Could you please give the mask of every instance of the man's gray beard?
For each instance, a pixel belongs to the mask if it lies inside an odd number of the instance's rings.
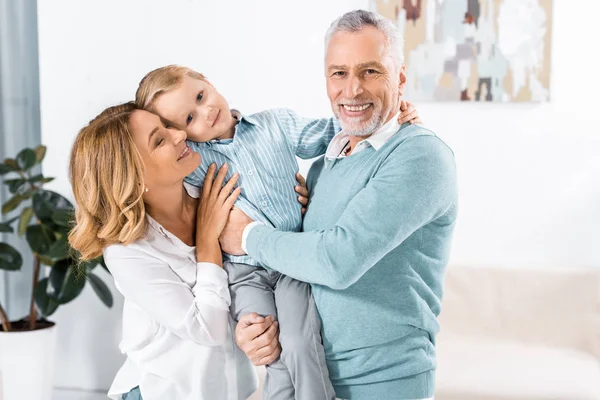
[[[339,115],[336,116],[344,133],[348,134],[352,136],[361,137],[369,136],[376,132],[382,125],[382,118],[381,114],[372,118],[367,122],[359,125],[365,126],[359,130],[345,125]]]

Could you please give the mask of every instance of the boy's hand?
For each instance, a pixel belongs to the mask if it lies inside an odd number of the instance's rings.
[[[411,124],[423,124],[414,105],[407,101],[402,100],[400,103],[400,114],[398,118],[398,122],[401,126],[404,123],[408,122]]]
[[[300,173],[296,173],[296,178],[299,184],[298,186],[295,186],[295,191],[299,194],[298,198],[298,202],[302,205],[302,215],[304,215],[309,201],[308,197],[309,195],[306,182],[304,177]]]

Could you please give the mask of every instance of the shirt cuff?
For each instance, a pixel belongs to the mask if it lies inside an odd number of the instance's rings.
[[[225,270],[221,267],[211,262],[197,262],[197,274],[203,280],[215,285],[227,285],[227,274]]]
[[[243,232],[242,237],[242,241],[241,246],[244,252],[247,254],[247,239],[249,234],[253,228],[260,225],[264,225],[262,222],[258,221],[254,221],[246,226]]]
[[[192,290],[197,301],[211,305],[216,308],[227,309],[231,305],[231,300],[228,285],[228,276],[225,270],[214,263],[206,262],[197,262],[196,283]]]

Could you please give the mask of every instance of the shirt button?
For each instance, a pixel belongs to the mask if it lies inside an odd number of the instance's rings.
[[[264,207],[267,207],[268,203],[267,201],[262,201],[261,205]]]
[[[248,175],[251,176],[253,175],[253,171],[252,170],[248,170]]]

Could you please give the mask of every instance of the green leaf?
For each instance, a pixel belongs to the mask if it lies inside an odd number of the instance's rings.
[[[35,288],[34,295],[35,302],[41,314],[45,317],[49,316],[56,311],[59,305],[58,301],[54,299],[47,294],[48,278],[44,278],[38,282]]]
[[[73,205],[65,198],[57,193],[47,190],[42,189],[33,195],[33,200],[32,200],[34,212],[38,218],[43,221],[51,221],[53,213],[58,209],[73,209]]]
[[[66,236],[61,236],[51,245],[47,253],[44,254],[44,256],[50,258],[55,264],[55,262],[69,258],[70,254],[69,255],[70,248]]]
[[[43,145],[38,145],[34,150],[34,151],[36,155],[36,164],[38,164],[42,162],[46,154],[47,147]]]
[[[110,273],[110,272],[102,255],[98,259],[99,265],[105,270]]]
[[[28,226],[26,230],[26,237],[27,241],[33,252],[44,255],[50,250],[50,248],[55,241],[54,233],[49,228],[42,224]]]
[[[38,258],[39,258],[41,263],[48,266],[53,266],[55,263],[55,261],[49,257],[46,256],[41,254],[38,254]]]
[[[13,233],[14,231],[11,225],[7,223],[0,223],[0,233]]]
[[[28,179],[27,181],[31,183],[40,183],[42,184],[50,182],[55,179],[52,177],[44,177],[43,174],[38,174]]]
[[[9,270],[11,271],[20,270],[22,263],[22,257],[20,253],[13,247],[9,244],[0,242],[0,270]]]
[[[31,177],[26,180],[31,183],[35,183],[40,181],[44,178],[43,174],[36,174],[38,175],[31,176]]]
[[[17,169],[9,165],[4,164],[0,164],[0,175],[4,175],[8,173],[16,171]]]
[[[18,164],[16,160],[11,158],[5,158],[4,163],[4,165],[6,165],[13,168],[13,171],[19,171],[20,169]]]
[[[21,186],[26,183],[26,180],[22,178],[18,178],[14,179],[6,180],[3,182],[8,186],[10,194],[11,193],[12,194],[16,193]]]
[[[20,217],[15,217],[4,222],[0,223],[0,233],[13,233],[14,231],[14,229],[12,227],[12,223]]]
[[[34,194],[38,192],[38,191],[42,189],[30,189],[22,193],[21,194],[24,200],[32,198]]]
[[[52,283],[48,287],[47,293],[61,304],[65,304],[75,299],[82,291],[86,283],[85,276],[77,273],[74,268],[71,268],[68,264],[66,270],[64,270],[64,264],[61,262],[52,267],[51,274],[55,269],[58,271],[55,275],[55,279],[50,278]]]
[[[58,209],[53,213],[51,218],[54,223],[60,226],[67,227],[71,227],[74,218],[73,209]]]
[[[105,270],[110,273],[103,257],[104,256],[102,256],[90,261],[95,263],[95,266],[99,265],[100,266]]]
[[[49,277],[49,283],[46,292],[48,295],[58,300],[58,297],[63,285],[69,268],[69,264],[68,260],[61,260],[51,267]]]
[[[85,286],[86,282],[85,276],[82,276],[76,272],[74,268],[70,268],[67,274],[63,288],[59,296],[59,304],[65,304],[73,300],[80,295],[83,290]]]
[[[13,210],[18,207],[23,200],[25,200],[24,196],[17,194],[7,201],[2,207],[2,214],[5,214]]]
[[[34,150],[27,148],[20,151],[16,158],[17,163],[21,170],[27,170],[33,167],[36,163],[36,154]]]
[[[111,293],[107,285],[97,276],[91,273],[88,275],[88,279],[93,289],[100,299],[107,307],[111,308],[113,304],[113,298]]]
[[[81,261],[78,265],[78,268],[82,270],[86,273],[93,271],[99,264],[100,266],[100,259],[102,259],[102,256],[98,257],[98,258],[85,261]],[[79,258],[80,256],[78,252],[75,258]]]
[[[19,219],[18,229],[18,233],[21,237],[25,234],[26,230],[30,223],[31,219],[32,218],[34,214],[33,209],[32,207],[25,207],[21,212]]]

